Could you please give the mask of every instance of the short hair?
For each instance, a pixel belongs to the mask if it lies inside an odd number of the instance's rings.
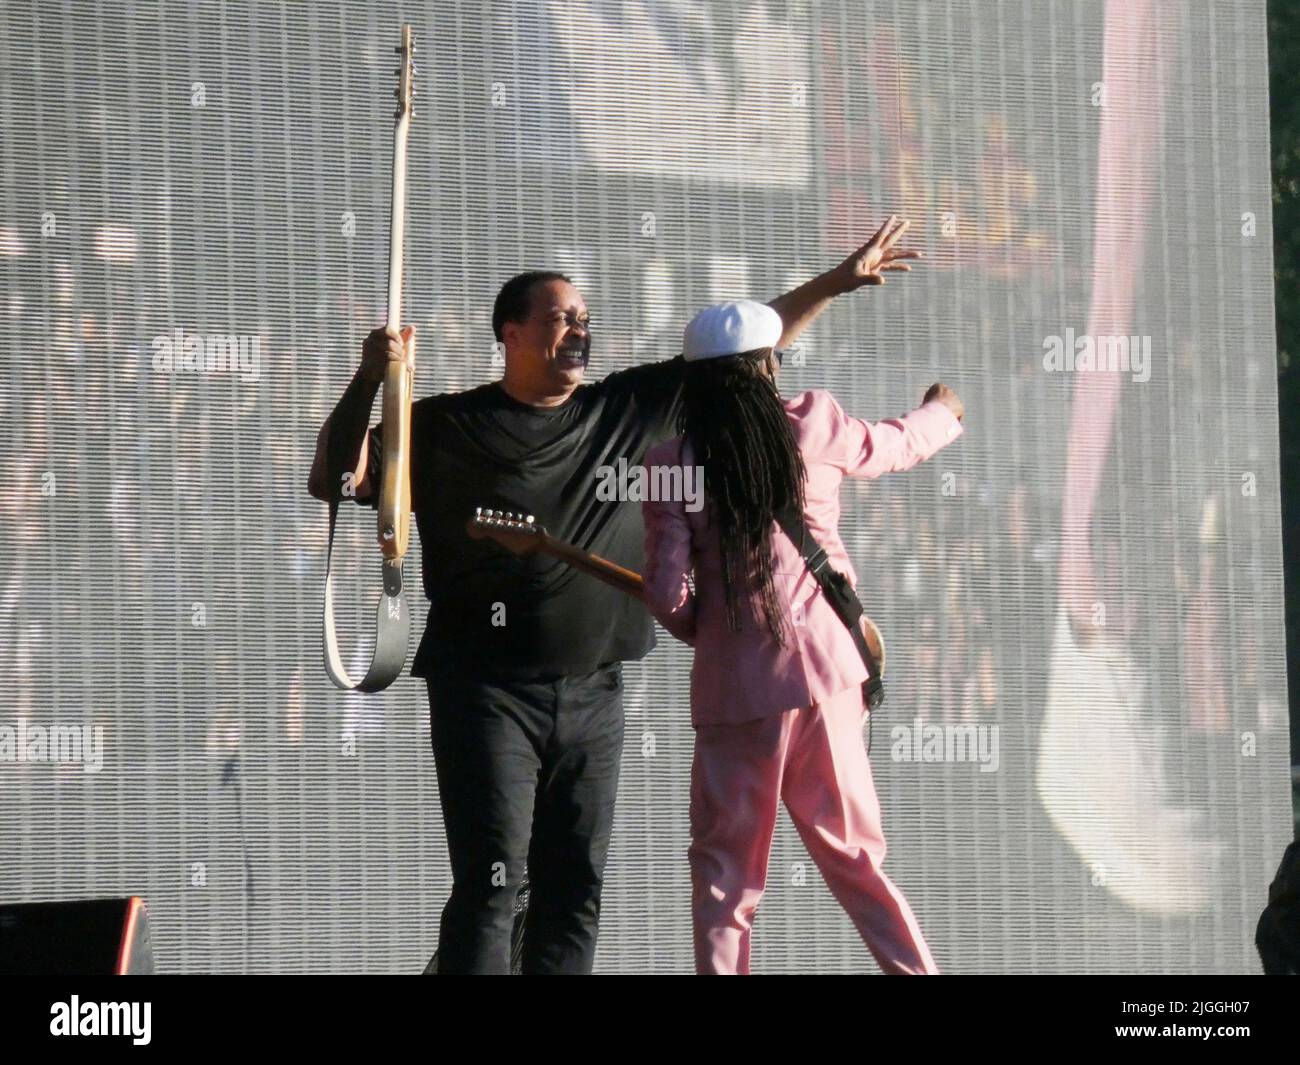
[[[536,284],[557,280],[573,284],[569,277],[558,271],[536,270],[519,274],[511,278],[502,286],[495,300],[492,318],[493,333],[497,341],[501,341],[504,324],[508,321],[521,322],[530,311],[531,289]]]

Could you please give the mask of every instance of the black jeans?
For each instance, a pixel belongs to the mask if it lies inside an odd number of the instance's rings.
[[[442,915],[438,948],[438,973],[509,973],[513,902],[527,865],[531,891],[524,938],[523,973],[590,973],[593,964],[604,869],[612,827],[624,728],[621,663],[613,663],[586,675],[547,680],[487,681],[444,672],[426,677],[430,700],[432,746],[453,875],[453,889]]]

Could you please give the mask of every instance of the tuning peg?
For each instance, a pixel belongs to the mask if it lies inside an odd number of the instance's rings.
[[[530,525],[534,524],[535,520],[535,515],[529,514],[526,518],[526,523]]]

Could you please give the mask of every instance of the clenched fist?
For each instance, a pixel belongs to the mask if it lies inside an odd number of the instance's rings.
[[[923,398],[923,403],[937,399],[949,408],[958,420],[961,420],[964,414],[964,405],[955,392],[947,386],[941,383],[935,383],[928,389]]]

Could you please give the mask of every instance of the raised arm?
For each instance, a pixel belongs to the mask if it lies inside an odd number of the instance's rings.
[[[831,425],[829,460],[841,468],[846,475],[873,478],[886,473],[905,471],[926,460],[962,435],[963,405],[955,393],[942,384],[935,384],[927,392],[920,407],[899,418],[887,418],[873,424],[845,414],[831,393],[823,393],[829,398]]]
[[[362,346],[362,359],[357,371],[331,414],[321,426],[307,489],[313,497],[326,501],[353,498],[365,499],[373,494],[376,472],[369,469],[369,421],[374,402],[383,383],[385,368],[390,360],[413,364],[415,349],[415,329],[408,325],[400,335],[385,329],[376,329],[367,336]],[[351,474],[351,491],[345,491],[345,477]]]
[[[922,258],[922,252],[899,249],[897,243],[911,224],[891,214],[871,239],[836,266],[768,303],[782,318],[784,329],[779,346],[788,347],[826,308],[832,299],[865,286],[884,284],[884,272],[911,271],[906,260]]]

